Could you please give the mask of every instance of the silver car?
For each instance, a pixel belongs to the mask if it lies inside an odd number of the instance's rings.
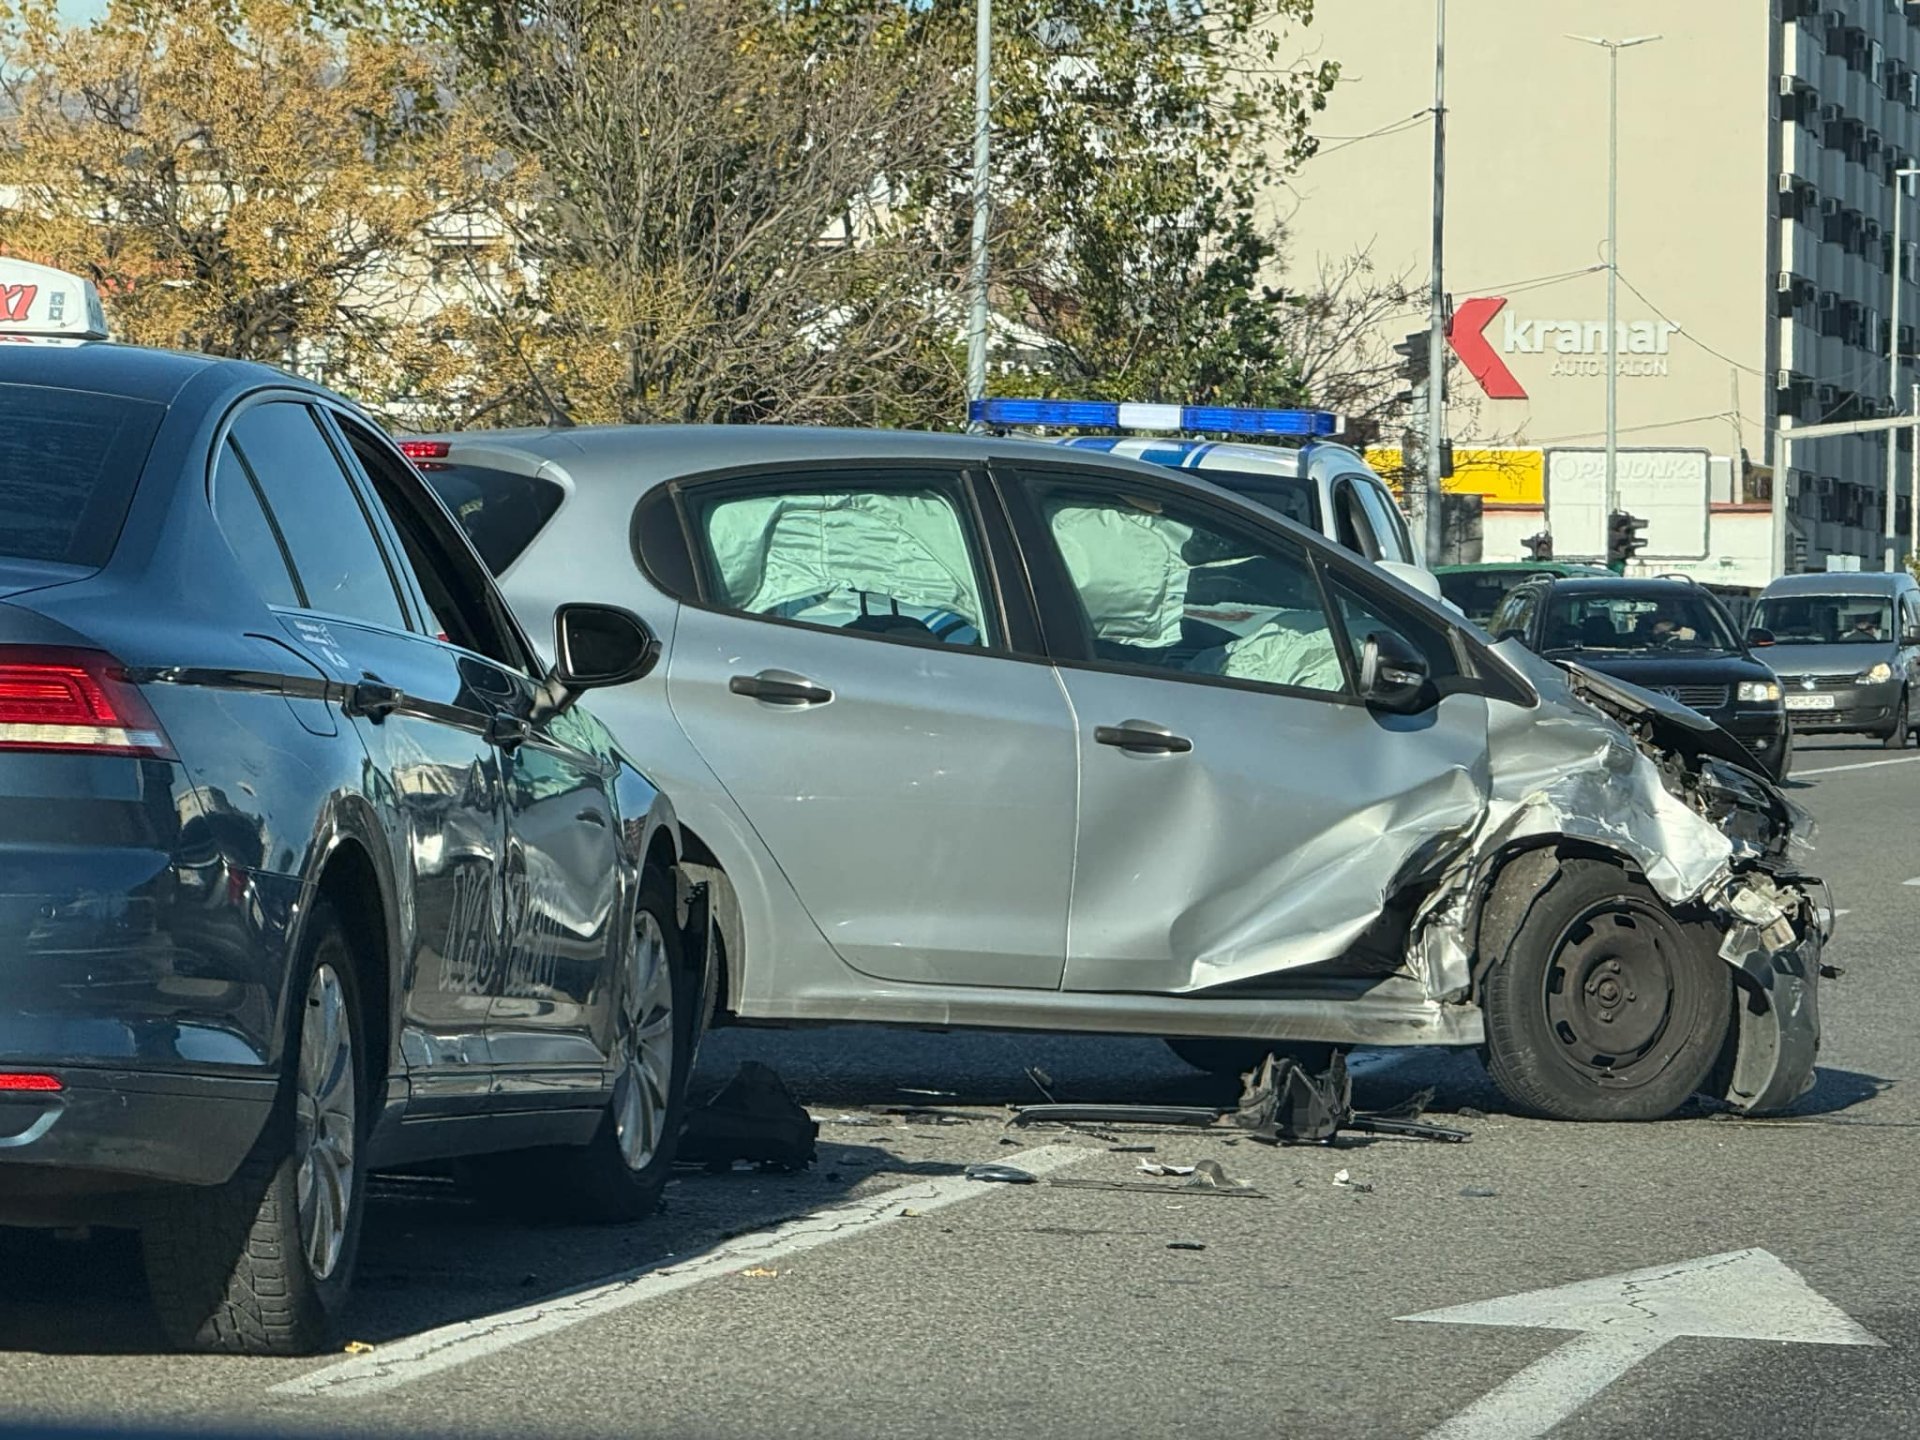
[[[1021,439],[759,427],[617,427],[462,434],[406,444],[464,523],[532,635],[551,634],[554,608],[582,596],[635,609],[664,637],[667,658],[647,680],[604,693],[599,712],[675,800],[689,852],[714,883],[726,962],[715,1015],[764,1022],[860,1021],[1159,1035],[1203,1068],[1236,1069],[1267,1050],[1359,1045],[1480,1047],[1500,1087],[1526,1110],[1579,1120],[1664,1116],[1703,1088],[1751,1111],[1784,1106],[1810,1085],[1818,1036],[1816,988],[1830,907],[1805,873],[1803,820],[1724,732],[1659,696],[1504,645],[1325,538],[1185,473]]]

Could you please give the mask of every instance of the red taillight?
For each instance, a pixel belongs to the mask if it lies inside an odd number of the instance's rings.
[[[434,440],[401,440],[398,445],[403,454],[414,461],[444,459],[450,455],[450,442]]]
[[[95,651],[0,645],[0,750],[71,751],[174,759],[174,751],[143,696],[109,655]]]
[[[0,1073],[0,1092],[57,1092],[64,1088],[62,1082],[54,1075],[31,1073]]]

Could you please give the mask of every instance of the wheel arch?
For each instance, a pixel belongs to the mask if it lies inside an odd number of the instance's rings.
[[[1486,976],[1523,925],[1537,900],[1545,893],[1566,861],[1588,858],[1617,866],[1628,876],[1645,883],[1646,877],[1635,859],[1623,851],[1597,842],[1550,834],[1519,839],[1501,848],[1483,862],[1475,886],[1470,928],[1474,938],[1470,989],[1474,1003],[1481,1003]]]

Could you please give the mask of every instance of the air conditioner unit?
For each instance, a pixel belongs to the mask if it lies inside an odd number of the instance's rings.
[[[1779,172],[1777,179],[1777,189],[1780,194],[1785,195],[1793,193],[1796,183],[1796,177],[1790,172]]]
[[[1794,289],[1795,277],[1791,271],[1779,271],[1776,277],[1776,290],[1782,294],[1791,294]]]
[[[1840,200],[1833,198],[1829,198],[1821,200],[1821,213],[1823,217],[1834,217],[1840,214],[1842,208]]]
[[[1822,311],[1829,311],[1837,309],[1840,303],[1840,297],[1837,292],[1829,291],[1821,291],[1818,297],[1818,308]]]
[[[1823,383],[1815,387],[1814,395],[1817,402],[1825,407],[1837,404],[1839,397],[1839,390],[1836,385]]]
[[[1791,369],[1782,369],[1776,370],[1776,391],[1789,391],[1795,387],[1795,377]]]
[[[1797,305],[1813,304],[1817,294],[1817,287],[1814,281],[1805,277],[1798,277],[1795,283],[1794,298]]]
[[[1778,81],[1778,94],[1783,97],[1791,96],[1795,90],[1795,79],[1792,75],[1783,73],[1777,77]]]

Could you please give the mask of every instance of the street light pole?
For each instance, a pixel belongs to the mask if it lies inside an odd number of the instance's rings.
[[[1909,178],[1920,173],[1920,167],[1896,170],[1892,197],[1893,215],[1893,249],[1891,271],[1891,296],[1889,308],[1889,406],[1898,409],[1900,348],[1898,337],[1902,296],[1902,271],[1903,249],[1901,236],[1904,207],[1903,202]],[[1883,508],[1884,562],[1890,569],[1896,567],[1897,547],[1897,488],[1898,432],[1888,431],[1886,458],[1886,494]]]
[[[992,0],[976,0],[975,119],[973,174],[973,213],[971,270],[971,308],[968,329],[967,389],[968,404],[986,399],[989,310],[988,295],[988,244],[990,181],[991,30]]]
[[[1618,267],[1617,260],[1618,126],[1618,59],[1620,50],[1662,39],[1658,34],[1632,37],[1617,41],[1596,37],[1574,35],[1567,37],[1606,49],[1609,59],[1607,250],[1606,385],[1605,451],[1602,514],[1610,515],[1617,506],[1617,434],[1618,325],[1617,312]]]
[[[1445,64],[1446,0],[1436,0],[1436,12],[1431,259],[1424,505],[1424,553],[1430,566],[1443,560],[1444,522],[1442,461],[1445,423],[1446,320],[1443,263],[1445,177]]]

